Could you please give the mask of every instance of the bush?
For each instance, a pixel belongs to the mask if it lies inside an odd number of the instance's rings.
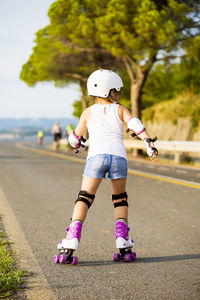
[[[200,125],[200,95],[196,95],[189,93],[186,94],[174,99],[162,102],[144,110],[143,111],[143,120],[145,121],[149,120],[150,121],[161,122],[171,120],[172,124],[176,125],[179,118],[189,118],[192,126],[194,130],[198,128]]]

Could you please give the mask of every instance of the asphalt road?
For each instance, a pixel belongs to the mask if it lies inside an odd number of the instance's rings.
[[[87,220],[84,224],[80,246],[76,253],[80,262],[75,266],[54,264],[53,259],[58,241],[65,236],[65,227],[69,225],[73,205],[80,188],[84,164],[77,162],[30,152],[16,147],[11,143],[0,143],[0,185],[19,225],[51,289],[54,293],[56,299],[140,299],[200,299],[200,189],[190,187],[140,176],[128,175],[127,192],[129,196],[129,225],[131,229],[130,234],[135,241],[135,250],[137,254],[137,260],[132,263],[113,263],[112,258],[115,249],[113,208],[110,199],[110,185],[109,180],[104,180],[97,193],[94,204],[90,209]],[[0,213],[0,217],[4,223],[4,216]]]
[[[163,164],[164,163],[159,163],[159,159],[152,162],[150,159],[145,160],[143,159],[134,158],[131,154],[128,154],[129,166],[129,168],[140,171],[153,173],[159,175],[171,177],[178,179],[196,182],[200,184],[200,167],[189,166],[182,164],[184,165],[177,165],[172,162],[171,164],[167,163]],[[41,149],[41,148],[37,143],[32,142],[23,144],[29,147],[33,147],[37,149]],[[42,149],[49,150],[51,144],[46,142],[42,148]],[[85,158],[88,154],[86,152],[82,152],[82,153],[77,156]],[[66,154],[74,157],[74,154],[72,150],[71,153]]]

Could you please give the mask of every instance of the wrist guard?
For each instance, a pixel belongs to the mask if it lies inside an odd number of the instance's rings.
[[[76,154],[80,153],[84,151],[86,147],[86,144],[87,140],[81,136],[81,140],[79,145],[80,146],[76,148],[75,153]]]
[[[78,148],[80,145],[81,141],[81,137],[76,135],[75,132],[75,130],[74,130],[70,133],[69,138],[68,140],[70,144],[73,148]]]
[[[148,138],[146,138],[143,140],[145,145],[146,145],[147,151],[147,153],[151,158],[155,152],[157,156],[158,155],[158,151],[155,147],[151,146],[151,143],[154,143],[157,139],[157,137],[152,138],[154,139]]]

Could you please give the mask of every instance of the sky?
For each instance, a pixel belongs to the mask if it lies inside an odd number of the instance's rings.
[[[75,84],[62,88],[54,87],[54,82],[45,82],[39,83],[34,87],[28,87],[24,82],[19,79],[19,75],[23,64],[27,62],[34,46],[35,33],[40,29],[49,24],[49,19],[47,14],[50,6],[55,0],[0,0],[0,118],[59,118],[72,117],[73,109],[72,103],[80,98],[80,91],[79,86]]]

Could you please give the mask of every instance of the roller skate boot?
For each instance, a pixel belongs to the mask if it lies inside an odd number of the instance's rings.
[[[131,251],[134,245],[134,241],[130,238],[128,233],[130,229],[129,228],[127,224],[126,220],[122,219],[118,219],[116,223],[116,230],[115,234],[116,244],[116,248],[119,249],[120,253],[115,253],[113,256],[113,260],[117,262],[117,261],[121,261],[130,262],[136,259],[136,253]]]
[[[67,229],[66,228],[67,235],[65,239],[61,240],[57,246],[58,252],[59,250],[59,255],[55,255],[54,258],[54,263],[70,264],[75,265],[78,263],[78,257],[73,256],[73,252],[78,249],[78,247],[80,240],[81,236],[82,224],[80,221],[73,221]]]

